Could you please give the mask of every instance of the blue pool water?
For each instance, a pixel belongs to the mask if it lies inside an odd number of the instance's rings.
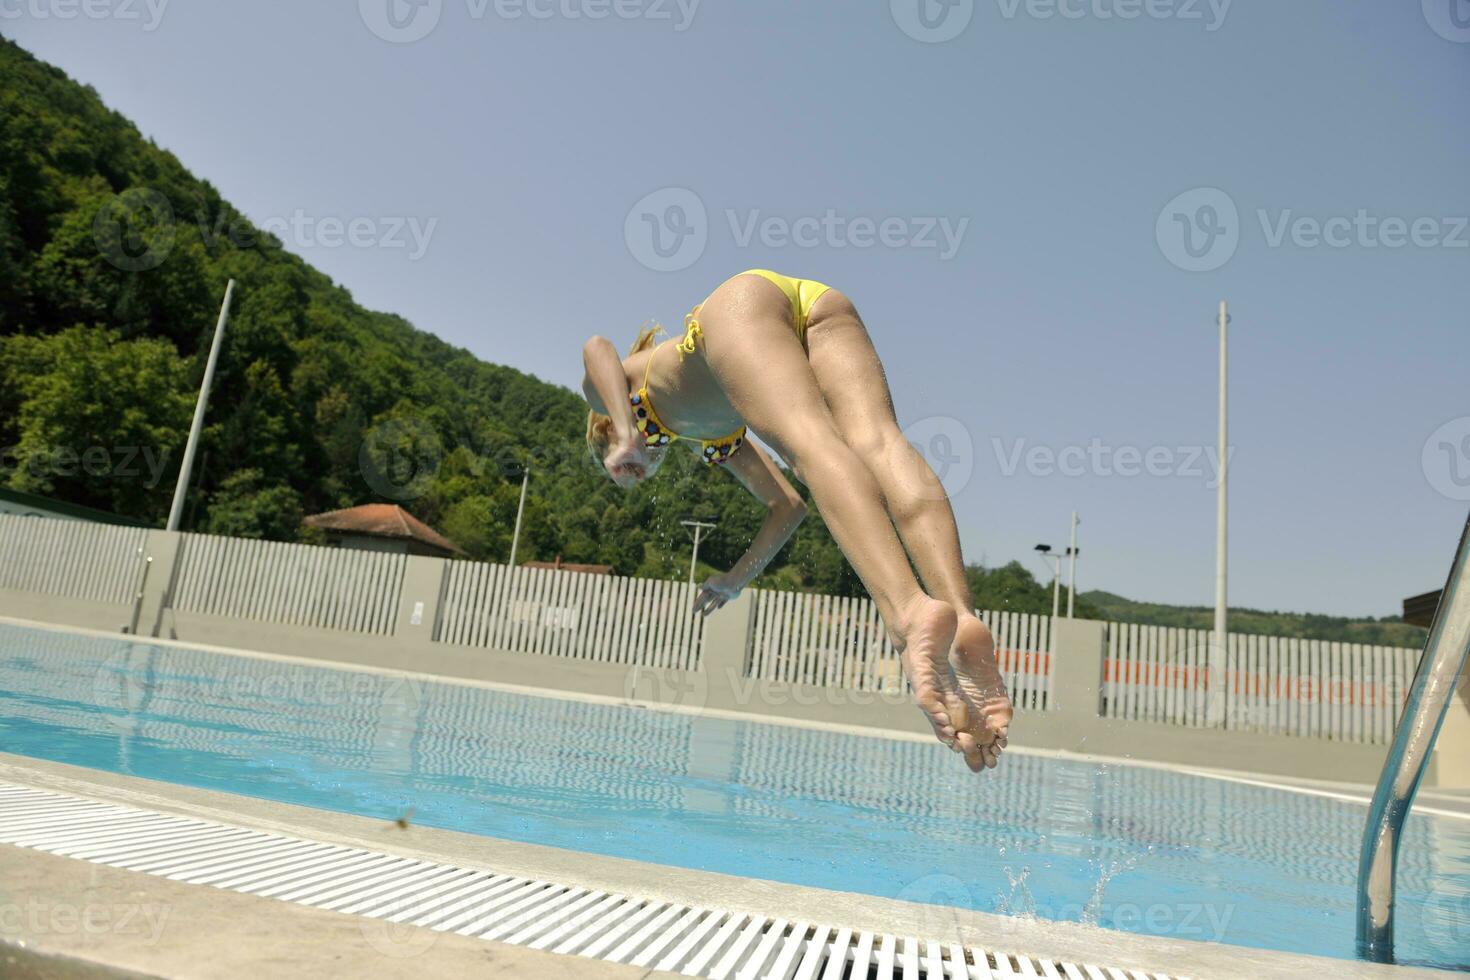
[[[1133,766],[1106,766],[1011,754],[998,772],[973,777],[942,746],[539,697],[0,624],[0,751],[103,770],[389,820],[411,811],[417,824],[670,865],[813,886],[1012,915],[1083,922],[1126,931],[1341,957],[1352,956],[1354,879],[1363,805]],[[1415,815],[1408,824],[1400,858],[1399,948],[1404,961],[1447,968],[1470,968],[1470,821]]]

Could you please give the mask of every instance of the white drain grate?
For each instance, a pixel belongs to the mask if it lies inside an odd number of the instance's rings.
[[[189,883],[201,884],[375,919],[694,976],[737,980],[1004,980],[1039,977],[1060,980],[1172,980],[1166,976],[1004,954],[971,947],[655,901],[279,835],[117,805],[0,782],[0,842]]]

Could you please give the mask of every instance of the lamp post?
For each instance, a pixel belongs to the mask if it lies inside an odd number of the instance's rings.
[[[695,583],[695,577],[699,548],[704,531],[712,531],[716,526],[715,522],[696,519],[685,519],[680,522],[687,528],[692,528],[693,546],[689,575],[689,583],[692,588]]]
[[[1069,584],[1068,607],[1068,619],[1074,618],[1076,590],[1076,569],[1079,552],[1077,544],[1077,530],[1080,523],[1077,511],[1072,511],[1071,540],[1067,553],[1069,560]]]
[[[1051,559],[1054,564],[1053,587],[1053,607],[1052,616],[1054,620],[1059,617],[1060,607],[1060,590],[1061,556],[1052,553],[1052,547],[1047,544],[1037,544],[1034,549],[1044,559]]]

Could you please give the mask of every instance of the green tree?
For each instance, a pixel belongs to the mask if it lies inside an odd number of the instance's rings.
[[[168,341],[144,339],[123,342],[112,330],[76,327],[45,337],[13,336],[0,340],[0,389],[14,405],[14,448],[4,480],[15,489],[54,496],[144,519],[166,512],[173,486],[167,477],[177,472],[176,459],[184,445],[193,405],[186,378],[186,366]]]
[[[465,552],[468,557],[480,560],[502,560],[509,550],[510,530],[504,525],[495,499],[490,496],[477,494],[464,497],[449,505],[438,529]]]
[[[207,533],[249,538],[283,539],[295,536],[301,525],[303,514],[299,495],[288,486],[269,484],[261,471],[256,469],[235,470],[225,478],[210,500],[203,530]]]

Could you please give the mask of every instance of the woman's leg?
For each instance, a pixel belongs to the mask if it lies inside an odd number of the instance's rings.
[[[898,427],[884,370],[860,317],[847,298],[834,291],[819,300],[819,322],[808,334],[811,367],[843,439],[866,464],[882,489],[887,509],[930,594],[952,604],[960,619],[951,661],[957,688],[967,706],[962,724],[960,742],[968,761],[993,765],[1006,740],[1012,711],[997,665],[993,638],[988,628],[974,615],[953,512],[942,484]]]
[[[903,657],[905,670],[918,702],[942,742],[961,750],[945,691],[950,684],[947,658],[958,622],[950,603],[929,597],[921,589],[883,505],[877,480],[838,434],[807,359],[788,320],[773,312],[768,295],[750,294],[748,289],[769,290],[768,283],[749,287],[737,281],[722,287],[722,301],[705,303],[701,316],[707,362],[733,406],[757,436],[767,442],[808,486],[828,528],[868,590]]]

